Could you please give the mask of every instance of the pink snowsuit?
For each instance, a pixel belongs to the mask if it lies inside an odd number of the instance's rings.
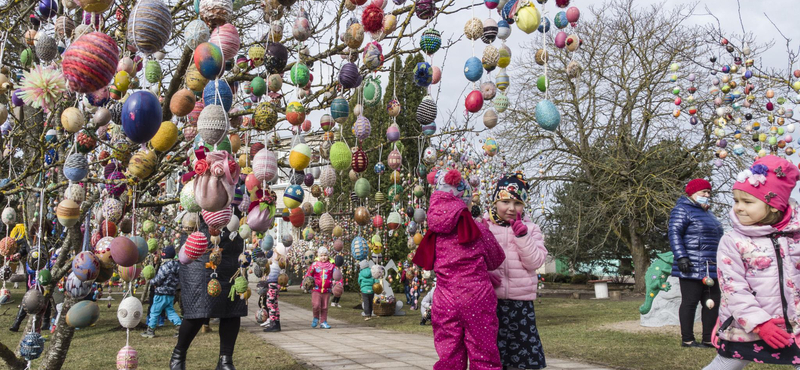
[[[434,293],[432,322],[436,349],[440,359],[434,366],[434,370],[455,369],[466,369],[469,358],[470,369],[502,369],[497,343],[498,320],[496,312],[497,299],[489,277],[489,271],[495,269],[503,263],[505,256],[502,248],[485,225],[474,223],[463,200],[447,192],[435,191],[431,197],[431,204],[427,215],[429,231],[435,239],[435,257],[433,267],[437,277],[437,288]],[[459,243],[459,234],[464,234],[464,228],[472,228],[475,239],[466,243]]]

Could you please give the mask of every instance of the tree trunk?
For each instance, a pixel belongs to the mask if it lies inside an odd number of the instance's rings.
[[[630,241],[628,244],[634,264],[634,277],[635,279],[634,292],[641,293],[645,293],[646,283],[645,285],[646,272],[650,264],[650,260],[646,251],[642,237],[636,231],[638,227],[638,221],[634,220],[630,221],[629,232]]]
[[[75,329],[66,324],[66,314],[74,302],[73,298],[67,296],[63,304],[61,314],[56,324],[56,332],[51,336],[50,345],[39,368],[41,370],[56,370],[61,369],[66,359]]]

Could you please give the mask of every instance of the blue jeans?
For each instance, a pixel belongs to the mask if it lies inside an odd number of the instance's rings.
[[[404,286],[404,289],[406,297],[406,303],[410,305],[412,303],[411,288],[408,284]]]
[[[159,317],[163,311],[166,311],[168,319],[176,326],[181,325],[182,321],[180,317],[175,311],[173,306],[174,302],[174,295],[165,295],[155,294],[148,321],[148,327],[155,328]]]

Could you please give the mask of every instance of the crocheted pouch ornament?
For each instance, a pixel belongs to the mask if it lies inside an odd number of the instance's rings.
[[[194,170],[188,174],[184,175],[190,177],[196,174],[197,178],[194,181],[195,200],[200,207],[207,211],[214,212],[222,210],[230,205],[234,196],[234,186],[238,182],[240,173],[240,168],[233,155],[226,151],[216,151],[207,153],[202,148],[195,151],[197,159],[194,165]]]

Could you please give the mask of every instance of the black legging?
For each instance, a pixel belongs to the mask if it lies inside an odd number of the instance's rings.
[[[695,340],[693,329],[696,310],[698,303],[702,305],[701,313],[702,329],[702,341],[710,343],[713,329],[717,321],[720,301],[720,292],[718,281],[714,280],[715,284],[711,287],[704,285],[701,280],[683,279],[680,279],[680,287],[682,299],[679,310],[679,316],[681,327],[682,342],[690,342]],[[715,304],[713,309],[708,309],[705,303],[709,298],[713,300]]]
[[[222,318],[218,329],[220,341],[220,348],[219,355],[233,356],[234,347],[240,327],[241,317],[235,317],[231,318]],[[206,321],[206,318],[199,318],[197,319],[184,319],[180,327],[178,341],[176,345],[176,349],[186,352],[190,346],[193,340]]]

